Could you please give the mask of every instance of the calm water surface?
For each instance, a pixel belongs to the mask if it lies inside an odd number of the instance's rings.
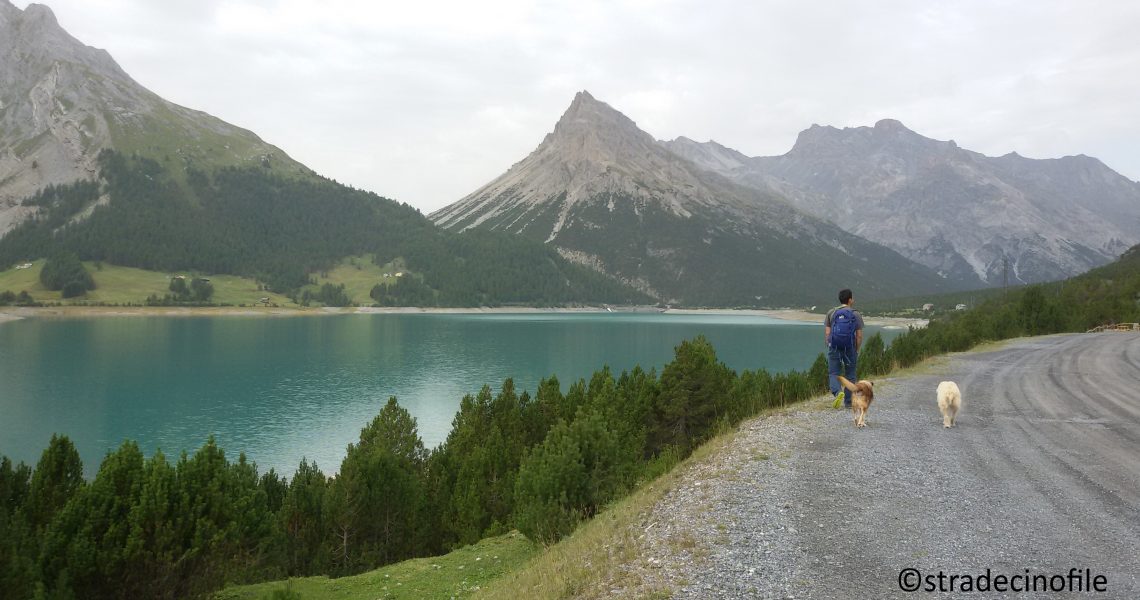
[[[661,369],[681,341],[704,333],[727,365],[735,370],[765,368],[774,371],[807,368],[822,349],[821,326],[752,316],[591,313],[587,314],[481,314],[343,315],[311,318],[209,317],[180,318],[144,317],[73,319],[26,319],[0,325],[0,453],[33,465],[55,432],[68,435],[80,450],[88,476],[93,475],[104,453],[127,439],[136,440],[148,455],[160,447],[171,459],[183,450],[194,451],[212,433],[233,460],[241,450],[261,468],[291,474],[303,455],[314,461],[327,473],[336,472],[347,446],[393,394],[417,419],[426,446],[444,441],[462,396],[490,383],[496,391],[505,378],[514,377],[517,389],[533,392],[539,379],[556,373],[565,391],[570,383],[608,364],[617,373],[638,364]],[[900,331],[883,331],[888,341]]]

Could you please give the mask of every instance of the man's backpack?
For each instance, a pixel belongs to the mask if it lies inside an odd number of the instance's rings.
[[[855,334],[857,327],[857,319],[852,309],[848,307],[839,307],[833,314],[831,322],[831,336],[829,343],[832,347],[845,350],[854,348],[855,342]]]

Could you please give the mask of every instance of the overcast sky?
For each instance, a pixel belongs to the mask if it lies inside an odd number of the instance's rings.
[[[578,0],[572,2],[470,1],[448,3],[351,0],[55,0],[48,3],[65,29],[88,45],[106,49],[138,82],[174,103],[201,110],[251,130],[325,176],[411,204],[427,213],[457,200],[505,171],[537,146],[580,89],[625,113],[656,138],[712,139],[753,156],[786,153],[799,131],[814,123],[839,127],[870,125],[882,118],[896,118],[917,132],[993,156],[1013,151],[1036,159],[1083,153],[1096,157],[1131,179],[1140,179],[1140,2],[864,1],[801,2]]]

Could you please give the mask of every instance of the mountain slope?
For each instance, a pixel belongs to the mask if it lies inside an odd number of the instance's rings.
[[[36,217],[19,225],[0,240],[0,269],[67,251],[89,260],[162,272],[226,273],[256,278],[270,290],[292,295],[311,281],[313,274],[330,268],[343,257],[370,253],[379,266],[398,259],[410,275],[384,285],[383,304],[403,306],[482,306],[509,303],[556,305],[571,303],[645,303],[648,298],[600,274],[570,263],[538,242],[494,232],[451,233],[437,228],[414,208],[316,177],[283,177],[260,167],[218,169],[214,172],[190,171],[181,183],[170,169],[151,159],[127,157],[106,149],[98,158],[99,180],[52,187],[24,201],[40,210]],[[110,199],[79,219],[101,194]]]
[[[138,153],[181,168],[205,168],[219,166],[267,165],[282,172],[303,171],[303,167],[277,148],[266,143],[251,132],[226,123],[207,114],[170,103],[138,84],[124,72],[106,51],[84,45],[62,29],[49,8],[34,3],[22,11],[6,0],[0,0],[0,237],[37,211],[20,201],[48,185],[95,178],[98,152],[109,147],[123,153]]]
[[[380,264],[398,259],[411,275],[377,289],[376,302],[399,305],[479,306],[500,304],[641,303],[650,299],[602,275],[567,261],[540,243],[501,234],[478,232],[458,235],[437,228],[414,208],[321,178],[253,134],[202,113],[173,105],[138,85],[103,51],[86,46],[63,31],[48,8],[35,4],[22,11],[6,0],[0,0],[0,269],[66,251],[88,260],[157,271],[196,271],[254,277],[273,291],[295,294],[312,280],[312,274],[331,267],[344,257],[371,253]]]
[[[1027,159],[1015,154],[994,158],[960,148],[952,141],[937,141],[919,135],[894,120],[882,120],[873,127],[845,128],[813,126],[800,134],[794,147],[783,156],[750,158],[712,142],[700,145],[683,138],[665,143],[671,149],[743,185],[780,193],[801,209],[831,221],[853,233],[881,243],[918,262],[951,277],[1000,286],[1007,275],[1010,283],[1052,280],[1076,274],[1109,261],[1140,240],[1140,185],[1119,175],[1094,158],[1078,156],[1046,160]]]
[[[430,215],[437,224],[456,231],[477,228],[511,232],[553,245],[565,256],[633,284],[665,301],[712,305],[775,305],[791,303],[828,303],[838,287],[854,286],[867,296],[892,294],[900,290],[929,291],[946,285],[937,275],[878,245],[851,235],[830,223],[804,214],[776,194],[741,186],[672,153],[620,112],[580,91],[553,130],[532,153],[501,176],[461,200]]]

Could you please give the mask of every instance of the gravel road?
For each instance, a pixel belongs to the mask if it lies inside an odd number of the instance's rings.
[[[821,400],[804,410],[747,422],[727,448],[690,467],[642,523],[642,554],[610,593],[698,598],[827,598],[964,597],[1053,598],[1057,597],[1140,598],[1140,334],[1107,333],[1024,338],[995,351],[954,355],[921,373],[878,382],[866,429],[855,430],[848,412],[825,409]],[[954,593],[900,590],[900,570],[917,568],[922,575],[1026,575],[1068,575],[1073,568],[1106,578],[1105,593],[962,593],[959,578]],[[934,397],[938,381],[955,380],[963,391],[963,408],[956,428],[944,430]]]

